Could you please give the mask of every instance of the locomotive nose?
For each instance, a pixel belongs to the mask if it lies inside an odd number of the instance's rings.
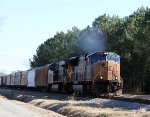
[[[102,61],[97,63],[94,65],[94,80],[105,80],[106,78],[106,73],[107,67],[106,62],[107,61],[103,62]]]
[[[120,70],[119,64],[115,63],[117,62],[109,61],[101,61],[99,62],[94,65],[94,80],[119,80],[120,78],[120,74],[119,70]]]

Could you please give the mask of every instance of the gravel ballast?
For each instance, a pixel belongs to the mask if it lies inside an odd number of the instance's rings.
[[[75,97],[74,99],[70,100],[67,95],[63,94],[55,93],[49,92],[51,93],[41,92],[27,91],[23,91],[4,89],[0,89],[0,94],[5,96],[11,98],[26,102],[42,108],[48,109],[63,115],[75,117],[76,116],[83,116],[87,117],[98,116],[111,117],[122,116],[126,117],[127,115],[128,117],[133,116],[136,114],[136,117],[138,116],[141,117],[141,116],[145,117],[149,117],[150,115],[150,104],[145,104],[133,102],[121,101],[109,99],[96,98],[80,97]]]

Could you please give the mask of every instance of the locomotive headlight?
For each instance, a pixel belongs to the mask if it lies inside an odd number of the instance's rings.
[[[115,77],[116,80],[119,78]]]
[[[103,79],[103,77],[100,77],[100,79]]]

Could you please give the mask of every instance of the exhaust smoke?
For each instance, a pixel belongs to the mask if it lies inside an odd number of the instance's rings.
[[[82,32],[78,43],[78,47],[81,52],[82,50],[82,53],[90,53],[98,51],[106,51],[107,46],[107,42],[106,38],[104,38],[103,34],[93,30],[93,29],[90,28],[90,30],[86,29],[82,31],[84,32]]]

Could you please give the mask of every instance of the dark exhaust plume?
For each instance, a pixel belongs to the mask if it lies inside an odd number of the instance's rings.
[[[80,36],[79,42],[78,43],[78,47],[80,51],[81,49],[82,53],[90,53],[98,51],[106,51],[107,47],[107,42],[106,38],[104,38],[103,34],[96,31],[89,27],[88,27],[84,30],[83,30]]]

